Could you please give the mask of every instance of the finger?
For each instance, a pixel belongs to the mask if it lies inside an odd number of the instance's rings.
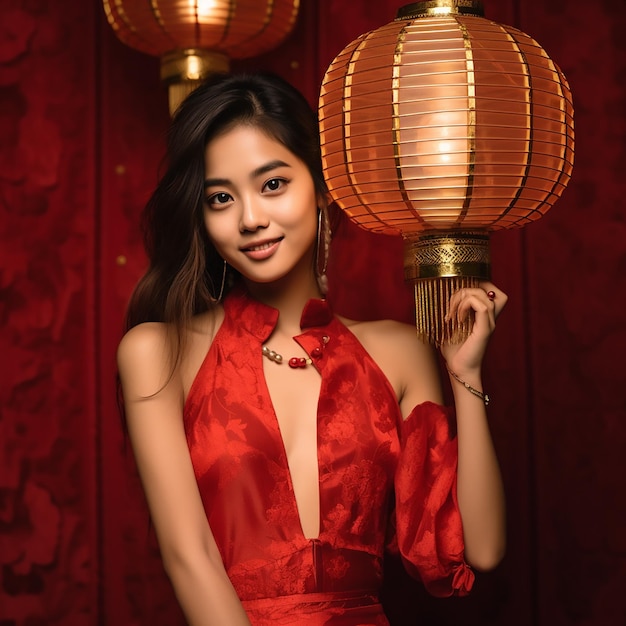
[[[457,308],[457,317],[460,322],[464,321],[470,313],[470,310],[474,312],[475,325],[477,322],[481,327],[484,322],[487,328],[492,329],[495,327],[495,303],[487,297],[487,294],[482,290],[475,290],[464,295]]]
[[[460,304],[467,295],[465,287],[454,292],[450,297],[448,304],[448,308],[447,313],[445,319],[447,321],[456,319],[458,322],[458,309]]]
[[[474,288],[462,288],[453,293],[449,300],[448,311],[445,318],[446,320],[455,319],[460,322],[464,321],[469,313],[470,309],[475,307],[470,302],[469,298],[475,298],[479,308],[484,305],[492,311],[495,306],[488,296],[486,291],[479,287]]]
[[[485,291],[489,299],[493,301],[495,305],[495,310],[494,312],[496,319],[508,301],[508,295],[500,289],[493,283],[490,281],[482,281],[478,284],[480,288]]]

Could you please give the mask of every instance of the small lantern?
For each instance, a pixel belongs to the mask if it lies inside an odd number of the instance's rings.
[[[490,276],[489,231],[523,226],[542,217],[559,197],[571,177],[574,139],[572,98],[565,76],[536,41],[521,31],[484,19],[481,1],[472,0],[433,0],[404,6],[394,21],[359,37],[337,56],[325,73],[320,98],[320,126],[324,172],[332,198],[359,226],[374,231],[400,231],[405,241],[405,278],[415,283],[418,334],[436,344],[462,341],[471,330],[471,321],[461,325],[443,321],[450,293],[461,287],[474,286]]]
[[[291,31],[298,15],[299,0],[102,0],[108,21],[121,41],[135,49],[161,58],[161,79],[169,85],[170,109],[172,114],[184,97],[211,73],[229,71],[229,58],[238,59],[251,57],[275,48]]]

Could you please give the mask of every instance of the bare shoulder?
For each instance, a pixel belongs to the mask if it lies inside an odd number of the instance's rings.
[[[393,354],[395,359],[404,361],[408,359],[412,362],[423,359],[431,360],[433,352],[432,348],[419,339],[414,326],[393,320],[359,321],[341,319],[375,359],[377,355]]]
[[[117,352],[117,363],[127,401],[133,397],[147,397],[157,392],[167,381],[172,369],[172,344],[170,328],[164,323],[149,322],[137,325],[128,331],[121,340]]]
[[[185,397],[203,361],[224,316],[222,307],[195,316],[183,333],[180,355],[178,352],[178,339],[176,331],[172,326],[159,322],[145,322],[130,329],[121,340],[117,350],[117,363],[126,396],[128,389],[140,396],[148,396],[155,393],[167,385],[178,385]]]
[[[440,388],[436,353],[430,345],[423,342],[417,334],[415,326],[392,320],[360,321],[341,319],[358,339],[387,377],[395,391],[399,401],[408,398],[408,403],[427,400],[440,401]]]
[[[356,335],[360,338],[360,336],[375,340],[377,339],[398,340],[405,341],[406,339],[419,341],[415,327],[398,321],[386,319],[384,320],[362,321],[358,321],[341,318],[343,323]]]
[[[118,347],[118,359],[124,364],[128,362],[134,363],[137,359],[141,360],[154,357],[156,352],[162,352],[168,345],[168,329],[166,324],[155,322],[147,322],[135,326],[125,333]]]
[[[117,357],[118,366],[126,397],[129,389],[132,396],[147,397],[166,387],[177,387],[179,392],[185,397],[209,349],[213,339],[223,319],[223,309],[220,307],[193,317],[189,327],[184,331],[182,352],[177,356],[177,339],[174,329],[166,323],[149,322],[140,324],[127,331],[118,346]]]

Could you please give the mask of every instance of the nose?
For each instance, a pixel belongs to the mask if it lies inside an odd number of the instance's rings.
[[[266,228],[269,224],[267,216],[260,205],[259,201],[254,198],[248,197],[242,200],[242,208],[240,218],[240,232],[254,232],[262,228]]]

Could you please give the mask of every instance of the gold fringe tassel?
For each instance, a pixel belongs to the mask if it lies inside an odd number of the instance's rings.
[[[471,288],[479,286],[479,279],[473,277],[457,276],[418,280],[415,285],[416,326],[418,335],[426,342],[436,345],[461,343],[470,335],[473,324],[473,311],[466,319],[461,322],[454,320],[445,321],[445,316],[448,310],[450,298],[454,292],[464,288]]]

